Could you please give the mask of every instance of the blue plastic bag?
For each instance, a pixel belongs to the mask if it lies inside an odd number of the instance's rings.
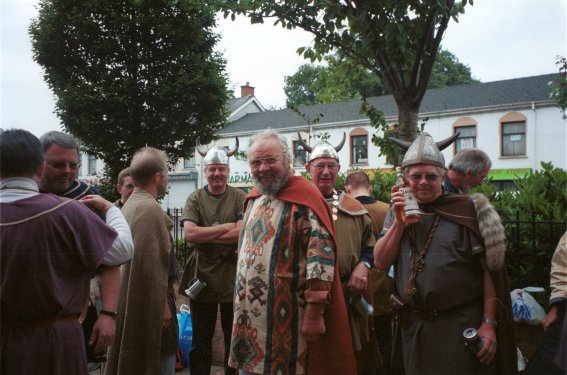
[[[191,315],[189,312],[189,308],[185,305],[180,306],[180,312],[181,313],[177,314],[179,329],[179,348],[182,352],[182,358],[184,366],[188,368],[189,362],[189,354],[191,350],[192,346],[192,322]]]

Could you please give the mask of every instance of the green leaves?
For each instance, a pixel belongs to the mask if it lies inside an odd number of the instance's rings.
[[[558,55],[556,58],[556,64],[558,68],[559,72],[559,79],[555,82],[550,82],[549,84],[551,88],[550,97],[557,105],[563,113],[563,118],[567,120],[566,108],[567,110],[567,59],[564,57]]]
[[[455,5],[455,0],[389,0],[379,1],[373,0],[341,1],[319,0],[288,0],[284,1],[264,0],[220,0],[215,3],[225,14],[245,14],[250,18],[252,23],[261,22],[265,17],[273,18],[285,28],[300,28],[314,35],[312,46],[299,48],[298,53],[312,61],[322,61],[329,52],[338,51],[342,56],[346,56],[354,63],[378,76],[381,82],[394,97],[400,111],[400,132],[404,139],[410,140],[415,137],[417,126],[417,112],[427,87],[443,34],[451,17],[455,18],[464,11],[464,6],[472,1],[463,0]],[[339,96],[333,93],[323,100]]]
[[[87,151],[101,157],[115,176],[129,161],[136,150],[147,145],[163,149],[174,164],[180,157],[191,157],[197,133],[203,141],[210,140],[224,124],[226,119],[227,81],[224,58],[213,50],[218,38],[211,30],[214,26],[214,11],[199,0],[157,0],[145,1],[123,0],[44,0],[40,4],[38,17],[30,27],[35,60],[44,68],[46,81],[57,97],[56,110],[66,129],[82,141]]]
[[[540,169],[525,177],[517,177],[514,181],[516,187],[497,192],[493,185],[483,184],[472,190],[481,192],[491,199],[492,204],[500,214],[507,227],[508,251],[507,255],[508,271],[514,288],[529,286],[536,286],[549,287],[549,270],[551,257],[560,237],[564,233],[567,215],[567,172],[560,168],[556,168],[550,163],[543,162]],[[534,249],[538,249],[538,253],[533,253]]]

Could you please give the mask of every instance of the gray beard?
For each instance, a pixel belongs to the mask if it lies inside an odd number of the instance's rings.
[[[286,172],[284,176],[280,178],[276,177],[274,179],[269,185],[262,184],[259,180],[255,178],[255,187],[261,194],[266,195],[274,195],[278,193],[281,189],[287,182],[289,178],[289,172]]]

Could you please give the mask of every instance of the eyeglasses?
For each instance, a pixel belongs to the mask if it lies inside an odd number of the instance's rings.
[[[427,181],[428,182],[435,182],[440,176],[436,174],[424,174],[426,175],[418,174],[413,174],[408,177],[414,182],[420,182],[424,177]]]
[[[75,162],[67,162],[59,161],[47,160],[47,163],[54,168],[59,170],[63,170],[68,166],[70,170],[77,170],[79,167],[79,163]]]
[[[260,159],[250,160],[249,163],[252,169],[258,169],[264,163],[268,165],[270,167],[275,165],[279,160],[279,158],[273,157],[267,157],[269,158],[264,158]]]
[[[323,163],[318,163],[320,164],[312,164],[312,167],[316,169],[318,171],[324,171],[325,169],[326,168],[330,170],[330,171],[334,171],[338,170],[339,166],[339,164],[335,163],[331,163],[327,164]]]

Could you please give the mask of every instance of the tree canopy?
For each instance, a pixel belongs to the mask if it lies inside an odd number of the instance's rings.
[[[286,95],[286,105],[289,107],[319,103],[328,103],[346,99],[365,98],[388,94],[389,92],[378,76],[366,68],[346,57],[335,54],[325,56],[325,65],[304,64],[298,68],[297,72],[284,78],[284,91]],[[455,55],[448,51],[442,49],[439,53],[434,65],[428,88],[438,88],[480,82],[473,78],[469,67],[459,61]]]
[[[555,83],[550,82],[551,90],[550,94],[550,98],[555,101],[555,102],[560,109],[562,113],[564,119],[567,119],[566,108],[567,110],[567,58],[558,55],[556,60],[556,64],[559,70],[559,80]]]
[[[227,80],[224,59],[213,50],[219,37],[211,31],[215,24],[215,13],[202,3],[186,0],[173,1],[163,0],[138,1],[134,0],[40,0],[39,15],[32,22],[29,30],[32,40],[35,61],[43,67],[45,80],[56,96],[56,112],[65,130],[80,139],[86,151],[99,157],[106,163],[108,175],[115,177],[121,169],[127,165],[136,150],[146,145],[165,150],[172,164],[193,154],[196,137],[200,136],[204,143],[210,140],[226,121]]]
[[[399,110],[399,136],[405,140],[413,140],[417,134],[418,111],[426,90],[443,35],[451,18],[455,19],[472,0],[362,0],[329,1],[325,0],[290,0],[284,1],[262,0],[217,0],[225,15],[233,17],[237,14],[244,14],[249,16],[252,23],[261,23],[268,18],[275,19],[275,23],[289,29],[300,28],[312,34],[314,38],[312,45],[300,48],[298,52],[313,60],[319,60],[332,50],[336,50],[368,69],[379,77],[394,98]]]

